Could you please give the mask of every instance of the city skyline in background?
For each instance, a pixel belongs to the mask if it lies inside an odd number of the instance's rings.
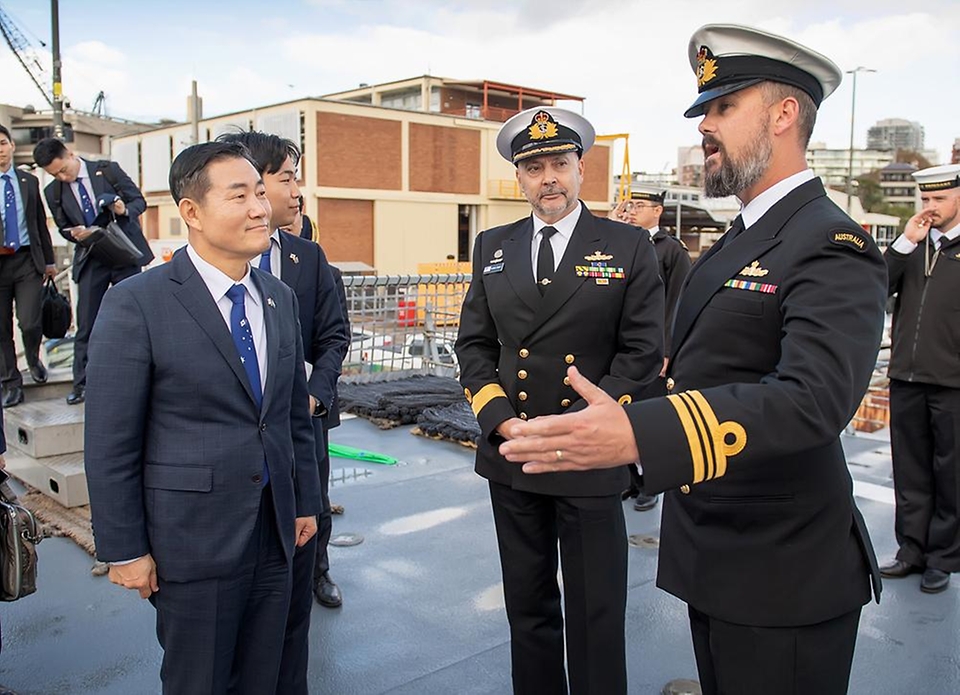
[[[102,89],[110,116],[152,122],[164,119],[184,121],[191,79],[197,79],[206,117],[301,98],[425,74],[461,79],[487,79],[584,96],[584,112],[601,133],[629,132],[632,170],[667,173],[677,165],[677,148],[700,142],[695,120],[680,115],[695,97],[695,81],[685,55],[689,36],[701,23],[717,22],[745,23],[788,36],[828,55],[844,70],[864,66],[878,71],[858,75],[854,147],[866,147],[868,127],[891,117],[922,123],[926,147],[947,162],[960,128],[954,125],[960,99],[946,70],[960,55],[950,30],[960,25],[960,3],[934,0],[920,12],[903,12],[902,4],[878,0],[867,8],[852,0],[808,3],[803,9],[757,0],[740,0],[708,13],[686,0],[662,8],[621,0],[603,0],[584,8],[571,0],[559,0],[549,5],[492,0],[481,7],[469,2],[422,2],[412,8],[398,0],[278,0],[267,15],[249,0],[234,2],[229,15],[207,5],[174,0],[161,6],[136,6],[105,0],[93,11],[65,3],[60,8],[64,92],[74,108],[89,110]],[[850,76],[822,106],[814,139],[836,149],[849,147],[852,84]],[[35,47],[50,40],[49,2],[33,0],[5,0],[2,5]],[[4,103],[45,107],[44,99],[5,45],[0,48]],[[615,162],[622,158],[622,145],[617,145]],[[941,74],[930,66],[945,66]]]

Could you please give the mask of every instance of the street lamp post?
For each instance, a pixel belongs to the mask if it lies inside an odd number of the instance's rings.
[[[853,74],[850,134],[848,168],[848,173],[846,185],[847,209],[847,214],[851,215],[852,205],[853,171],[854,143],[855,108],[856,100],[856,95],[857,73],[864,72],[874,73],[876,70],[861,66],[851,70],[847,70],[846,74]]]

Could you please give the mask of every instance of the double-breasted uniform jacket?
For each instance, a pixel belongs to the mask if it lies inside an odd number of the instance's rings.
[[[463,386],[481,427],[475,471],[487,479],[525,491],[560,496],[597,496],[620,493],[630,484],[626,467],[595,471],[530,476],[498,454],[497,425],[512,417],[526,418],[559,413],[586,406],[569,384],[565,371],[571,363],[613,397],[627,404],[655,380],[662,365],[663,295],[654,249],[648,234],[628,225],[595,217],[584,207],[552,281],[543,297],[538,291],[530,258],[533,223],[530,217],[480,233],[475,241],[472,282],[464,301],[456,348]]]
[[[887,279],[884,262],[872,239],[826,197],[822,184],[816,178],[795,188],[724,249],[722,241],[705,253],[688,276],[675,319],[667,396],[627,406],[637,441],[646,492],[667,491],[662,514],[658,585],[706,614],[741,625],[790,626],[814,624],[855,610],[870,600],[870,575],[878,599],[880,590],[876,561],[862,518],[857,510],[839,436],[857,409],[874,368],[882,328]]]
[[[680,240],[659,228],[651,237],[654,244],[665,292],[665,343],[664,348],[665,356],[670,356],[670,350],[669,337],[676,306],[687,274],[692,264],[687,249]]]
[[[892,349],[888,373],[891,378],[955,388],[960,388],[960,237],[950,240],[943,236],[939,255],[930,278],[925,277],[925,255],[928,251],[925,241],[911,254],[904,255],[889,247],[885,254],[889,275],[889,294],[897,294],[892,331]],[[929,252],[932,256],[934,248],[931,242]]]

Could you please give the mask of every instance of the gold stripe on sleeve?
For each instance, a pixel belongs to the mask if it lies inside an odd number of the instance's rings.
[[[666,397],[676,411],[687,438],[693,467],[692,483],[703,482],[705,473],[700,436],[696,425],[685,402],[677,395],[671,395]]]
[[[478,416],[485,406],[494,399],[499,398],[506,398],[506,395],[502,387],[497,383],[491,383],[484,386],[472,397],[471,406],[475,415]]]

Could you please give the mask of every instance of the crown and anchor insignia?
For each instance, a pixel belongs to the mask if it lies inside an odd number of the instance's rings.
[[[716,77],[718,68],[716,59],[710,50],[707,46],[701,46],[697,55],[697,61],[698,65],[696,73],[698,81],[698,87],[701,87]]]
[[[531,140],[542,140],[557,137],[558,133],[557,123],[553,119],[550,114],[545,111],[539,111],[534,117],[528,132]]]

